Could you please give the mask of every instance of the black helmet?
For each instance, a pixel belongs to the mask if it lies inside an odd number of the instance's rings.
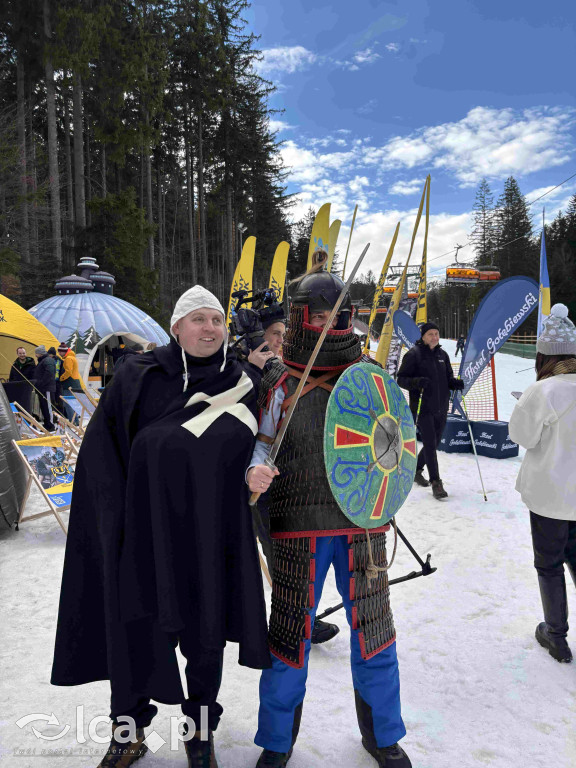
[[[345,285],[340,278],[327,271],[322,271],[306,275],[298,281],[291,302],[296,306],[306,306],[309,313],[315,311],[330,311],[335,305]],[[351,320],[351,313],[352,305],[350,293],[347,292],[339,310],[340,314],[336,329],[341,330],[349,328]]]

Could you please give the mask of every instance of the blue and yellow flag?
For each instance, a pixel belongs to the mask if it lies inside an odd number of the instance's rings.
[[[543,227],[541,239],[540,267],[538,320],[537,333],[540,337],[545,322],[550,313],[551,306],[550,285],[547,264],[547,260],[545,242],[545,230]]]

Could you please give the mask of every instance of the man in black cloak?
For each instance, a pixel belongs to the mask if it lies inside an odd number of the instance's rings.
[[[149,700],[170,704],[182,703],[182,712],[194,721],[185,738],[189,766],[216,766],[212,736],[223,710],[217,701],[225,641],[239,642],[239,663],[259,670],[270,666],[263,588],[244,481],[257,429],[256,408],[259,374],[250,364],[244,367],[232,356],[226,356],[225,314],[217,298],[197,285],[180,297],[171,320],[172,341],[166,346],[127,360],[104,393],[87,429],[76,468],[51,682],[56,685],[77,685],[108,678],[111,683],[112,741],[101,768],[127,767],[146,752],[144,730],[158,710]],[[186,659],[187,697],[183,693],[175,651],[177,644]],[[202,711],[210,734],[199,733]]]

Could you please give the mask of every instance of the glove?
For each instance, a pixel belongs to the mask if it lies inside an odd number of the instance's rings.
[[[418,377],[413,380],[415,387],[420,390],[425,390],[430,388],[432,383],[428,377]]]
[[[451,388],[454,390],[458,391],[462,391],[464,388],[464,384],[463,380],[459,379],[453,379],[451,383]]]

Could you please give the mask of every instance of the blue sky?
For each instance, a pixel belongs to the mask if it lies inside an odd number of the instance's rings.
[[[273,123],[284,143],[282,154],[290,170],[289,191],[297,194],[296,219],[311,206],[332,202],[332,217],[343,221],[338,248],[345,253],[354,204],[360,204],[350,253],[353,258],[369,240],[371,245],[365,266],[379,272],[397,221],[402,223],[394,263],[405,259],[425,177],[432,174],[429,252],[431,275],[440,275],[454,257],[435,258],[468,239],[473,202],[479,179],[486,176],[497,199],[507,176],[514,175],[529,202],[576,172],[575,32],[573,2],[554,0],[539,4],[516,0],[403,0],[397,3],[368,0],[321,2],[313,0],[257,0],[245,16],[260,40],[263,57],[259,71],[278,86],[270,106],[285,110]],[[538,229],[544,203],[549,221],[576,190],[576,178],[531,208]],[[419,261],[422,246],[417,240],[414,258]],[[471,247],[461,251],[461,259],[471,258]]]

